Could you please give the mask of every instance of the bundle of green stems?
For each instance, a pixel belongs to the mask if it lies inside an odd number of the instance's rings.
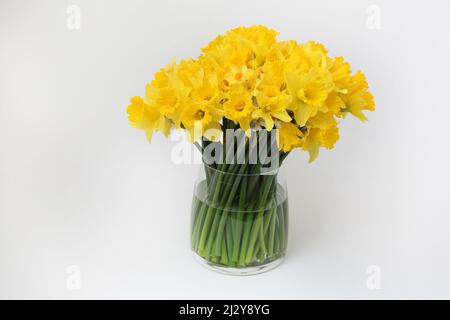
[[[279,152],[275,141],[270,133],[262,139],[249,139],[244,134],[232,150],[234,162],[230,163],[225,162],[204,164],[205,179],[197,185],[193,202],[192,229],[191,237],[193,250],[201,257],[210,262],[230,267],[246,267],[264,264],[274,260],[284,255],[287,242],[287,195],[285,190],[278,182],[278,169],[288,153]],[[226,150],[226,136],[224,136],[221,148],[222,152],[220,159],[229,160],[230,150]],[[203,141],[201,151],[210,144],[219,142]]]

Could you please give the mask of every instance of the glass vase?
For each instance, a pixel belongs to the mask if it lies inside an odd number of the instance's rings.
[[[195,184],[191,217],[191,245],[194,256],[201,264],[210,269],[223,273],[234,275],[248,275],[260,273],[273,269],[281,263],[286,253],[288,230],[288,198],[285,180],[279,168],[269,171],[262,171],[259,167],[246,164],[223,164],[211,166],[205,164]]]

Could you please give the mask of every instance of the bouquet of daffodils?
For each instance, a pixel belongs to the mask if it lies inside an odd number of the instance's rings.
[[[292,150],[298,148],[308,152],[310,162],[317,158],[320,147],[332,149],[338,139],[338,119],[343,119],[349,113],[363,121],[367,119],[363,111],[374,111],[374,100],[364,75],[359,71],[352,73],[349,64],[341,57],[331,58],[323,45],[315,42],[277,41],[277,32],[262,26],[235,28],[219,36],[202,49],[202,53],[198,58],[173,62],[154,74],[154,78],[147,86],[143,97],[133,97],[128,108],[130,126],[143,130],[150,142],[153,132],[160,131],[166,136],[174,129],[185,130],[189,138],[203,153],[205,165],[205,180],[196,189],[193,208],[192,247],[198,255],[209,262],[236,268],[253,266],[272,261],[283,255],[286,247],[287,205],[285,192],[277,182],[277,169]],[[269,161],[273,164],[275,158],[277,166],[263,172]],[[243,133],[228,136],[229,130]]]

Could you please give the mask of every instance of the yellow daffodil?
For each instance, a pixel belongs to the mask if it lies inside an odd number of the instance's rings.
[[[191,103],[186,106],[183,111],[181,118],[182,123],[184,128],[193,128],[196,122],[200,123],[202,128],[203,128],[211,122],[213,121],[212,108],[205,105]]]
[[[310,163],[316,159],[319,153],[319,149],[321,146],[326,148],[331,149],[339,138],[337,126],[333,125],[325,129],[315,128],[310,128],[305,136],[303,144],[303,149],[309,152],[309,161]]]
[[[327,54],[327,50],[325,48],[322,44],[311,41],[308,42],[302,45],[302,48],[304,52],[310,68],[325,68],[327,64],[331,60],[328,56]]]
[[[284,123],[281,127],[278,132],[279,136],[278,137],[278,143],[279,149],[284,152],[288,152],[297,147],[301,147],[303,143],[303,132],[299,129],[298,125],[288,122],[289,123]]]
[[[324,148],[331,149],[332,149],[339,138],[339,131],[337,126],[333,125],[324,130],[322,130],[321,135],[321,144]]]
[[[319,111],[325,111],[327,110],[325,102],[332,87],[332,83],[327,78],[322,76],[316,71],[312,69],[309,73],[305,74],[286,73],[287,88],[292,97],[292,104],[291,108],[294,112],[294,116],[298,124],[304,125],[308,119]]]
[[[340,97],[336,91],[331,91],[328,95],[327,100],[326,98],[325,104],[327,111],[333,115],[340,117],[342,114],[342,110],[345,106],[344,102],[341,97]]]
[[[338,92],[346,93],[346,89],[349,85],[351,81],[351,77],[350,76],[351,72],[349,63],[345,62],[344,57],[336,57],[330,65],[329,70],[332,76],[333,81]]]
[[[136,96],[130,99],[130,103],[127,109],[128,117],[131,126],[135,128],[140,129],[144,131],[149,142],[151,141],[152,135],[154,131],[161,131],[167,136],[171,128],[171,123],[164,118],[156,109],[152,107],[144,101],[141,97]]]
[[[372,94],[368,91],[368,87],[367,82],[365,77],[362,73],[358,71],[355,75],[351,77],[351,82],[347,89],[347,93],[342,95],[345,106],[344,110],[349,112],[356,117],[362,121],[368,121],[362,110],[374,111],[374,99]]]
[[[300,148],[308,152],[311,162],[317,157],[320,148],[332,148],[339,137],[337,119],[343,118],[349,113],[363,121],[367,120],[364,111],[374,111],[374,97],[369,90],[365,76],[359,71],[352,75],[350,65],[343,57],[331,58],[323,45],[312,41],[300,44],[294,40],[278,41],[276,31],[263,26],[237,27],[217,37],[202,49],[202,54],[197,58],[171,62],[155,73],[153,80],[146,87],[144,98],[133,97],[127,109],[131,126],[144,130],[150,141],[153,131],[160,131],[167,135],[173,127],[185,130],[191,142],[202,137],[217,142],[220,138],[220,132],[228,126],[224,119],[231,120],[236,126],[241,128],[249,135],[250,129],[271,131],[275,128],[279,130],[279,149],[286,153],[295,148]]]
[[[192,108],[192,113],[186,112],[184,119],[183,126],[186,124],[184,128],[187,132],[189,140],[192,143],[199,139],[203,136],[208,139],[212,141],[216,141],[221,138],[215,132],[222,130],[219,122],[214,120],[214,116],[210,113],[211,111],[206,109],[205,111]]]
[[[208,81],[202,81],[198,87],[193,88],[191,93],[191,97],[194,102],[199,104],[213,106],[216,102],[219,97],[220,93],[216,82],[214,81],[206,82]]]
[[[322,112],[318,112],[315,116],[310,118],[308,121],[308,126],[321,129],[326,129],[332,126],[337,124],[337,120],[334,118],[333,114],[326,112],[328,113]]]
[[[150,84],[146,86],[146,94],[145,99],[148,104],[155,107],[162,115],[169,118],[171,118],[178,128],[180,124],[180,115],[182,112],[182,105],[184,100],[189,96],[190,88],[184,86],[179,79],[169,79],[169,86],[162,88],[156,88]]]
[[[227,92],[231,86],[240,85],[244,86],[248,92],[252,94],[256,87],[258,74],[253,70],[248,68],[247,66],[243,65],[244,66],[236,67],[234,66],[228,69],[224,74],[222,81],[222,89]]]
[[[274,86],[266,86],[263,90],[258,93],[256,98],[258,107],[254,110],[252,114],[252,118],[255,119],[262,118],[265,123],[265,128],[270,132],[274,126],[274,119],[278,119],[285,122],[289,122],[292,120],[288,113],[286,109],[290,102],[291,98],[289,95],[281,93],[278,87]]]
[[[240,85],[236,85],[231,87],[228,93],[227,98],[228,99],[224,104],[224,115],[229,119],[240,125],[242,129],[247,133],[250,128],[250,122],[252,113],[254,109],[252,98],[251,94],[246,90],[244,86]]]

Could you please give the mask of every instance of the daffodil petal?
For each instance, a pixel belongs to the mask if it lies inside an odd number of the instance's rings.
[[[292,119],[289,115],[287,111],[285,110],[283,111],[281,111],[272,113],[273,117],[274,117],[282,121],[286,122],[290,122]]]

